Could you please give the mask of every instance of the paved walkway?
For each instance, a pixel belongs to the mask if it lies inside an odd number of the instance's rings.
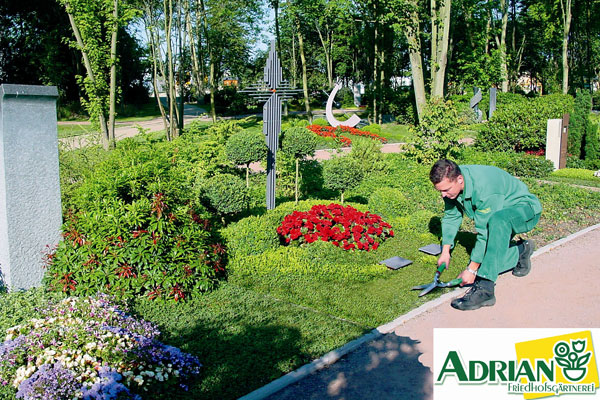
[[[308,376],[301,380],[270,395],[268,400],[327,399],[345,400],[380,399],[432,399],[433,328],[596,328],[600,326],[600,308],[598,304],[600,289],[600,269],[597,264],[600,259],[600,225],[583,233],[576,234],[574,239],[563,240],[540,249],[535,253],[532,262],[532,271],[527,277],[517,278],[507,273],[499,278],[496,290],[497,302],[495,306],[468,312],[455,311],[449,304],[451,299],[461,294],[465,289],[449,293],[427,305],[419,312],[397,320],[382,329],[389,332],[375,340],[364,344],[335,363]]]

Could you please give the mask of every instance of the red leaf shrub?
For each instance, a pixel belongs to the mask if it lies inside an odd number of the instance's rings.
[[[295,211],[287,215],[277,229],[277,233],[283,237],[287,244],[297,240],[299,244],[310,243],[320,240],[330,242],[336,246],[341,247],[345,250],[364,250],[368,251],[377,249],[382,241],[394,235],[391,225],[383,221],[379,215],[361,212],[350,206],[342,206],[338,204],[332,203],[328,205],[316,205],[306,212]]]
[[[355,128],[344,126],[341,125],[337,127],[316,125],[310,125],[306,127],[316,134],[323,137],[330,137],[341,142],[342,144],[347,145],[351,144],[351,139],[345,136],[341,136],[342,134],[346,134],[358,136],[362,136],[381,141],[383,143],[387,142],[387,139],[380,136],[374,133],[366,131],[362,131]]]

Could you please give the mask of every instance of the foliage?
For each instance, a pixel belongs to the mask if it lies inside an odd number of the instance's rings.
[[[460,148],[459,140],[460,136],[457,129],[459,123],[457,110],[450,101],[445,101],[440,98],[432,98],[427,104],[423,113],[420,124],[414,129],[415,141],[412,146],[408,151],[408,155],[423,163],[430,163],[442,158],[451,158],[456,157]]]
[[[505,170],[513,175],[520,177],[528,177],[543,178],[549,175],[554,169],[553,163],[543,157],[522,153],[508,152],[482,152],[475,149],[468,148],[463,151],[458,159],[459,163],[466,164],[471,164],[492,165]]]
[[[247,208],[248,202],[247,188],[243,180],[236,176],[231,174],[218,174],[204,181],[200,185],[200,198],[210,207],[223,216],[231,216],[241,212]]]
[[[230,161],[236,165],[244,165],[248,166],[250,163],[260,161],[266,157],[267,149],[264,137],[264,135],[258,132],[246,131],[242,131],[232,135],[227,141],[225,149],[227,157]]]
[[[380,187],[371,194],[368,199],[368,205],[370,210],[374,213],[382,216],[382,217],[387,219],[395,217],[410,215],[410,209],[408,201],[402,191],[396,188],[388,187]]]
[[[112,294],[119,298],[131,298],[137,296],[146,296],[152,299],[166,299],[178,301],[193,297],[214,287],[218,272],[225,270],[224,247],[214,243],[210,233],[209,215],[200,209],[176,203],[159,192],[150,199],[141,198],[128,203],[120,199],[104,199],[96,202],[96,206],[67,216],[63,229],[63,239],[56,250],[48,256],[48,263],[44,281],[51,290],[80,295],[87,295],[102,291]]]
[[[71,398],[104,398],[108,399],[127,398],[142,398],[138,395],[149,391],[165,395],[182,389],[181,385],[199,375],[201,365],[198,359],[174,347],[165,345],[157,340],[160,333],[154,325],[126,314],[127,310],[115,305],[105,294],[94,297],[82,298],[70,297],[41,311],[41,318],[33,318],[8,329],[6,339],[0,346],[0,379],[18,389],[16,397],[29,399],[38,398],[58,399]]]
[[[319,240],[329,242],[346,250],[376,250],[385,238],[394,236],[391,226],[382,220],[380,216],[368,213],[363,213],[350,206],[345,207],[331,202],[330,206],[316,205],[306,212],[295,211],[284,218],[281,224],[277,229],[277,233],[282,236],[287,244],[297,240],[299,244],[308,243],[313,243]]]
[[[594,168],[600,168],[600,139],[599,126],[594,124],[590,126],[590,128],[585,137],[585,148],[584,146],[585,160]]]
[[[324,118],[317,118],[312,121],[312,125],[317,125],[326,127],[330,126],[328,121]]]
[[[344,200],[344,192],[358,185],[364,176],[364,171],[356,160],[347,156],[341,156],[325,161],[323,169],[324,187],[341,192],[341,199],[342,205]]]
[[[315,136],[310,133],[310,131],[305,128],[299,127],[291,127],[283,131],[283,134],[281,142],[281,150],[296,159],[301,159],[307,156],[313,156],[317,146]]]
[[[209,126],[206,130],[206,134],[214,136],[217,142],[223,145],[225,145],[230,137],[239,132],[243,130],[241,124],[244,120],[221,120]]]
[[[595,171],[586,169],[564,168],[552,172],[551,176],[556,177],[562,177],[579,179],[586,180],[600,180],[593,175]]]
[[[592,104],[591,94],[587,91],[579,90],[575,96],[574,111],[569,121],[568,144],[568,152],[573,156],[584,159],[585,152],[586,138],[590,135],[593,128],[589,117]]]
[[[482,131],[476,141],[476,146],[487,151],[517,151],[534,150],[545,147],[547,123],[547,119],[562,119],[564,113],[572,113],[573,103],[573,98],[568,95],[554,94],[512,103],[508,103],[497,109],[492,118]]]
[[[365,138],[355,138],[353,142],[351,150],[348,156],[358,162],[363,170],[368,174],[377,171],[381,171],[385,169],[384,156],[381,150],[381,145],[379,142]]]

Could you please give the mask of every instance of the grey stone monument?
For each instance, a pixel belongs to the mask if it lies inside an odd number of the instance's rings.
[[[62,222],[59,174],[56,105],[58,92],[56,87],[3,84],[0,88],[0,270],[3,276],[3,284],[10,290],[26,289],[40,285],[44,273],[43,264],[43,256],[49,249],[54,247],[60,239],[60,230]]]
[[[488,116],[488,120],[491,120],[493,114],[496,109],[497,93],[497,89],[495,88],[490,88],[489,109]]]
[[[545,154],[546,159],[550,160],[554,165],[554,169],[561,169],[566,167],[567,151],[568,138],[569,114],[564,114],[562,119],[548,119],[547,124],[546,149]]]
[[[475,112],[477,121],[481,123],[483,114],[482,112],[478,107],[479,102],[482,100],[482,94],[481,89],[477,88],[479,87],[474,87],[473,89],[474,93],[473,97],[470,100],[470,106],[473,110]]]
[[[268,149],[267,159],[266,205],[268,210],[275,208],[276,166],[276,153],[279,146],[279,136],[281,132],[281,113],[282,101],[291,99],[293,94],[297,93],[301,90],[291,89],[289,83],[283,79],[281,65],[275,47],[275,41],[272,41],[268,58],[264,71],[264,82],[240,91],[258,99],[260,101],[265,101],[263,108],[263,132],[265,136]]]

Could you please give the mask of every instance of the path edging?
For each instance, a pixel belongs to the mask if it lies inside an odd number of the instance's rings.
[[[386,334],[394,331],[397,327],[414,318],[439,306],[467,289],[465,288],[458,288],[432,300],[386,324],[381,325],[370,332],[356,339],[351,341],[340,347],[329,352],[320,358],[293,371],[244,396],[240,397],[239,400],[258,400],[263,399],[304,378],[314,372],[334,363],[363,344],[377,339]],[[532,255],[533,258],[537,257],[596,229],[600,228],[600,224],[596,224],[574,233],[566,237],[553,242],[535,251]]]

